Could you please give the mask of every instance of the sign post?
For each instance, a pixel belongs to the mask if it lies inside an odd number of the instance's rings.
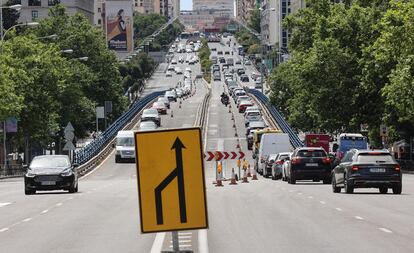
[[[65,128],[64,131],[64,138],[66,142],[66,143],[63,149],[64,151],[68,151],[69,153],[70,160],[73,161],[73,150],[77,149],[76,148],[73,144],[74,137],[75,137],[74,133],[74,129],[70,121]]]
[[[187,230],[208,228],[208,224],[203,157],[200,128],[184,128],[153,131],[135,132],[135,145],[139,202],[141,233],[147,233],[172,231],[173,252],[179,252],[178,230]]]

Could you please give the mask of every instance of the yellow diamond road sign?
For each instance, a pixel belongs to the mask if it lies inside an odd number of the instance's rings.
[[[139,204],[141,223],[141,233],[147,233],[165,231],[196,229],[207,228],[208,224],[205,185],[201,133],[200,128],[188,128],[184,129],[176,129],[153,131],[135,132],[136,159],[138,183]]]

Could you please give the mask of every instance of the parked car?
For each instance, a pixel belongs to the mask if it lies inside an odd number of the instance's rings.
[[[318,182],[322,179],[324,184],[329,184],[331,181],[331,160],[323,148],[308,147],[296,148],[293,153],[287,169],[287,179],[289,184],[295,184],[297,180],[313,180],[314,182]]]
[[[171,91],[166,91],[164,96],[171,102],[175,102],[177,101],[177,97],[175,92]]]
[[[387,150],[362,150],[352,149],[346,153],[340,164],[333,169],[332,174],[332,188],[334,193],[339,193],[343,187],[346,193],[353,193],[355,188],[378,188],[380,193],[385,194],[387,193],[389,188],[391,188],[394,194],[401,194],[402,190],[402,174],[400,166]]]
[[[68,156],[66,155],[41,155],[39,156],[35,156],[28,167],[27,172],[24,176],[24,191],[26,195],[34,194],[38,191],[49,190],[66,190],[72,193],[78,192],[78,177],[76,169],[77,164],[72,164]]]
[[[166,73],[166,77],[172,77],[172,72],[168,71]]]
[[[244,113],[247,107],[252,106],[253,104],[253,102],[249,100],[244,100],[246,101],[241,101],[238,107],[239,114],[240,113]]]
[[[283,176],[283,166],[286,161],[290,159],[290,152],[281,152],[283,153],[278,153],[275,159],[275,161],[272,165],[271,174],[272,179],[275,180],[281,179]]]
[[[141,117],[141,121],[152,121],[158,125],[156,126],[160,126],[161,124],[161,120],[157,109],[153,108],[148,108],[150,109],[144,109],[142,114]]]

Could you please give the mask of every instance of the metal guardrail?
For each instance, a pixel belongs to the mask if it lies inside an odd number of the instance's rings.
[[[281,114],[275,107],[270,104],[269,100],[264,94],[257,90],[253,89],[247,89],[248,93],[252,94],[260,103],[266,107],[277,124],[283,132],[288,134],[292,145],[294,148],[303,147],[304,145],[303,143],[298,136],[289,125]]]
[[[197,117],[194,125],[197,126],[201,127],[201,128],[204,133],[208,108],[209,102],[211,95],[211,89],[208,85],[206,81],[203,79],[198,79],[201,80],[203,82],[208,91],[204,97],[202,102],[199,108],[198,107]]]
[[[162,95],[165,91],[161,91],[152,93],[141,99],[132,104],[128,111],[123,114],[110,126],[97,138],[83,148],[75,152],[74,162],[79,164],[78,172],[80,175],[84,175],[92,168],[107,156],[112,150],[112,144],[117,133],[119,131],[123,129],[127,126],[131,126],[136,123],[133,119],[136,118],[140,111],[145,108],[148,104],[158,97]]]

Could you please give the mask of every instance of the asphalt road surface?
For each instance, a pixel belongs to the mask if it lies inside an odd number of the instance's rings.
[[[209,216],[209,230],[185,231],[180,233],[182,249],[191,249],[195,252],[246,252],[412,252],[414,248],[414,175],[403,175],[403,195],[379,194],[377,190],[358,190],[352,195],[332,193],[330,186],[311,182],[299,182],[295,185],[260,177],[258,181],[235,185],[224,182],[224,187],[217,187],[212,183],[215,179],[215,162],[205,162],[207,201]],[[92,173],[79,182],[80,192],[76,194],[61,192],[44,192],[31,196],[24,196],[22,179],[9,179],[0,181],[0,252],[14,253],[33,252],[89,252],[93,253],[112,252],[157,252],[171,248],[170,233],[140,234],[135,164],[115,164],[113,153]],[[231,110],[235,117],[235,129],[228,108],[220,103],[220,95],[225,89],[222,82],[211,82],[212,94],[206,130],[205,150],[236,151],[237,139],[251,162],[251,153],[247,150],[242,116],[235,110],[234,102]],[[198,82],[196,95],[183,102],[182,108],[178,108],[178,103],[174,103],[168,115],[162,116],[162,127],[188,127],[194,124],[197,109],[206,92],[205,84]],[[165,78],[163,63],[149,82],[147,91],[173,87],[182,77]],[[225,178],[230,178],[232,167],[237,171],[235,159],[223,162]],[[192,65],[193,73],[199,70],[199,65]],[[224,47],[218,43],[214,46]]]

